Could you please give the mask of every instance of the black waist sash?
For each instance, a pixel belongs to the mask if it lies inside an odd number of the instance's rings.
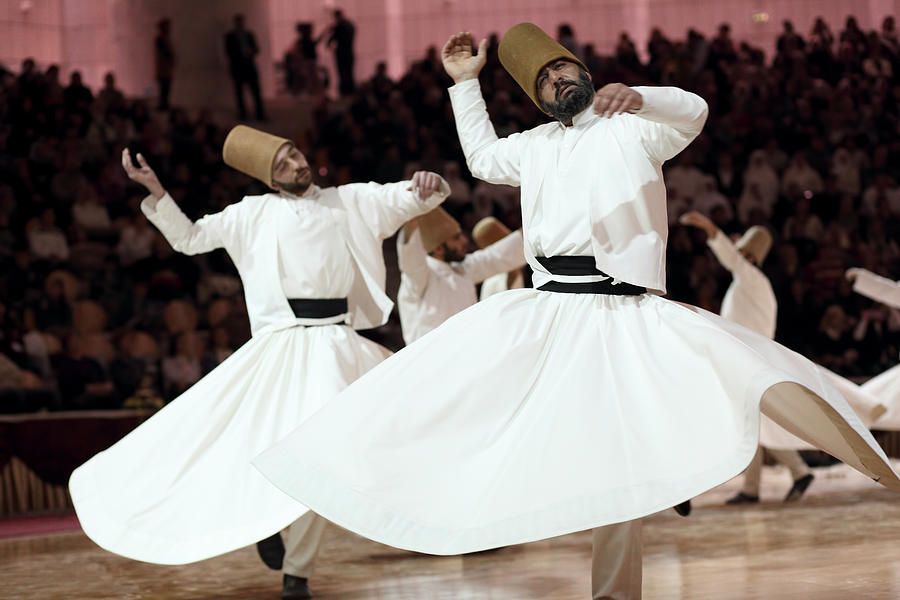
[[[344,314],[348,312],[348,302],[347,298],[335,298],[333,299],[288,299],[289,304],[294,313],[297,318],[322,319],[336,316]]]
[[[647,293],[646,288],[630,284],[625,282],[613,283],[613,278],[595,282],[567,283],[550,281],[536,289],[544,291],[567,293],[578,293],[633,296]],[[551,274],[561,276],[608,276],[596,268],[595,259],[591,256],[555,256],[551,257],[534,257]]]

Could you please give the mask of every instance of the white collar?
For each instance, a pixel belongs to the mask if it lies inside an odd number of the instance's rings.
[[[573,117],[572,126],[570,127],[576,127],[585,125],[591,122],[600,116],[593,111],[593,99],[588,107]],[[557,122],[560,128],[564,130],[569,127],[558,121]]]
[[[317,185],[311,184],[309,188],[301,195],[295,195],[283,190],[279,190],[278,194],[289,200],[306,200],[315,201],[318,197],[321,190]]]

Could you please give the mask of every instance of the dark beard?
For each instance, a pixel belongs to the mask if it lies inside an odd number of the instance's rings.
[[[451,248],[445,243],[443,246],[443,260],[448,263],[453,262],[462,262],[465,258],[465,254],[458,253],[455,249]]]
[[[567,125],[571,124],[573,118],[588,107],[593,100],[594,90],[590,79],[586,73],[582,71],[577,82],[572,82],[576,88],[563,97],[559,95],[563,91],[562,86],[567,82],[559,82],[556,94],[556,102],[550,103],[540,102],[540,108],[561,122]]]
[[[276,182],[280,191],[283,191],[296,196],[301,196],[308,190],[311,185],[311,181],[308,183],[286,183]]]

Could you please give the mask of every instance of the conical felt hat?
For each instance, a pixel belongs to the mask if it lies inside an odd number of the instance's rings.
[[[499,59],[502,65],[536,105],[540,106],[538,99],[536,85],[537,77],[541,69],[548,64],[559,59],[565,59],[577,64],[587,71],[583,64],[568,50],[532,23],[521,23],[514,26],[505,33],[499,45],[498,52]]]
[[[223,148],[223,159],[225,163],[235,169],[264,183],[270,187],[274,187],[272,177],[274,159],[279,149],[285,144],[293,144],[290,140],[280,137],[243,125],[237,125],[227,135]]]
[[[761,226],[753,226],[745,232],[743,236],[738,241],[736,245],[738,250],[743,250],[755,258],[757,265],[762,265],[772,245],[772,237],[768,230]]]
[[[473,229],[473,238],[478,247],[482,249],[495,243],[508,236],[511,232],[509,228],[496,218],[491,216],[480,220]]]
[[[461,229],[459,223],[441,207],[437,207],[428,213],[417,218],[416,221],[421,232],[422,242],[426,253],[431,253],[445,242],[457,235]]]

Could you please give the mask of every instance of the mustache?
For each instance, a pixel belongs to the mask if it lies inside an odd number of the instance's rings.
[[[304,168],[297,170],[296,173],[297,176],[304,175],[311,175],[311,169],[308,167],[304,167]]]
[[[555,83],[555,89],[556,87],[555,96],[558,101],[562,93],[566,88],[575,86],[577,82],[570,80],[560,80]]]

